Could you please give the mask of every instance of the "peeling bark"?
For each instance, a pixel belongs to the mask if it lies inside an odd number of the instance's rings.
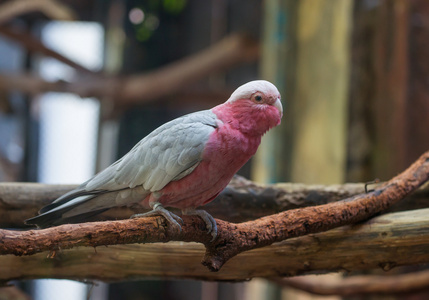
[[[270,245],[290,238],[328,230],[337,227],[362,221],[382,211],[402,199],[423,184],[429,179],[429,150],[406,170],[370,193],[357,195],[342,201],[323,205],[292,210],[260,218],[256,220],[238,224],[217,220],[218,228],[218,236],[214,242],[210,242],[211,237],[205,230],[204,222],[197,217],[183,216],[184,223],[181,234],[169,228],[163,217],[134,219],[108,222],[99,222],[60,226],[41,230],[16,231],[6,230],[0,230],[0,254],[30,255],[44,251],[54,251],[80,246],[90,246],[94,247],[103,245],[176,241],[195,242],[203,243],[207,249],[202,262],[210,271],[218,271],[224,263],[241,252]]]

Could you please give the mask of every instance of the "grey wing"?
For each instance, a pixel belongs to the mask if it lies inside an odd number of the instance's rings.
[[[182,178],[192,172],[202,159],[202,155],[206,144],[211,134],[217,126],[216,115],[210,111],[203,111],[184,116],[167,123],[157,129],[143,139],[128,153],[122,158],[84,184],[84,190],[89,191],[99,190],[112,191],[127,188],[133,188],[137,186],[142,186],[145,190],[153,192],[161,189],[170,182]]]

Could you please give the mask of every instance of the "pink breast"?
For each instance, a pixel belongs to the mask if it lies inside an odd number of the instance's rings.
[[[171,182],[160,191],[161,195],[158,199],[165,207],[175,207],[180,209],[193,208],[206,204],[215,198],[227,185],[233,176],[249,159],[256,151],[260,142],[260,137],[254,137],[250,138],[243,135],[238,130],[233,130],[227,126],[222,126],[211,135],[203,154],[203,158],[201,162],[193,172],[180,180]]]

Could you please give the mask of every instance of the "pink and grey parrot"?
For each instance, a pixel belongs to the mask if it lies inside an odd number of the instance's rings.
[[[26,220],[26,224],[36,224],[39,228],[74,222],[99,213],[113,207],[139,203],[144,207],[153,209],[149,212],[131,217],[142,217],[160,215],[166,218],[170,225],[175,226],[180,232],[183,220],[163,207],[172,207],[181,209],[183,214],[199,215],[205,222],[208,230],[215,238],[217,231],[216,223],[212,216],[205,211],[195,209],[214,199],[227,185],[233,176],[255,153],[261,141],[261,137],[270,129],[280,124],[283,112],[280,94],[275,86],[268,81],[258,80],[246,83],[235,90],[227,101],[209,110],[200,111],[183,116],[166,123],[155,130],[140,141],[123,157],[75,189],[67,193],[41,209],[38,216]]]

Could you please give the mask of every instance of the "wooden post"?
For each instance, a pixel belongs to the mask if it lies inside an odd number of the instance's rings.
[[[428,73],[427,44],[429,31],[423,22],[429,15],[429,6],[427,1],[418,0],[408,1],[397,0],[393,1],[383,0],[370,9],[364,2],[356,1],[353,41],[353,76],[351,81],[350,100],[351,123],[350,121],[348,161],[348,181],[366,181],[377,177],[383,180],[397,173],[418,155],[420,150],[429,148],[429,105],[426,79]]]
[[[375,88],[373,117],[375,128],[373,159],[374,173],[383,180],[400,171],[406,164],[406,117],[408,81],[408,29],[409,1],[396,0],[394,1],[382,1],[375,20],[374,48],[373,59],[375,74]]]
[[[346,158],[346,121],[349,78],[349,41],[352,16],[352,1],[337,0],[333,1],[322,0],[285,1],[272,0],[265,2],[265,28],[263,40],[262,65],[262,77],[271,81],[277,85],[282,93],[285,112],[282,126],[266,137],[255,161],[254,176],[255,181],[289,181],[310,183],[343,183]]]
[[[293,1],[270,0],[265,2],[264,11],[264,23],[262,43],[261,78],[268,80],[275,84],[278,88],[282,96],[282,102],[285,113],[282,121],[282,125],[272,130],[265,136],[253,163],[253,172],[252,176],[255,181],[272,183],[275,182],[290,181],[290,163],[292,156],[290,142],[291,137],[293,133],[292,128],[293,116],[291,112],[293,103],[293,98],[295,87],[294,79],[295,75],[296,35],[295,33],[296,13],[299,2]]]
[[[339,183],[344,180],[346,139],[346,121],[349,75],[349,37],[352,13],[352,1],[315,1],[308,0],[300,2],[298,27],[297,34],[299,52],[297,56],[297,90],[294,100],[294,104],[295,129],[293,142],[292,181],[320,183]]]

